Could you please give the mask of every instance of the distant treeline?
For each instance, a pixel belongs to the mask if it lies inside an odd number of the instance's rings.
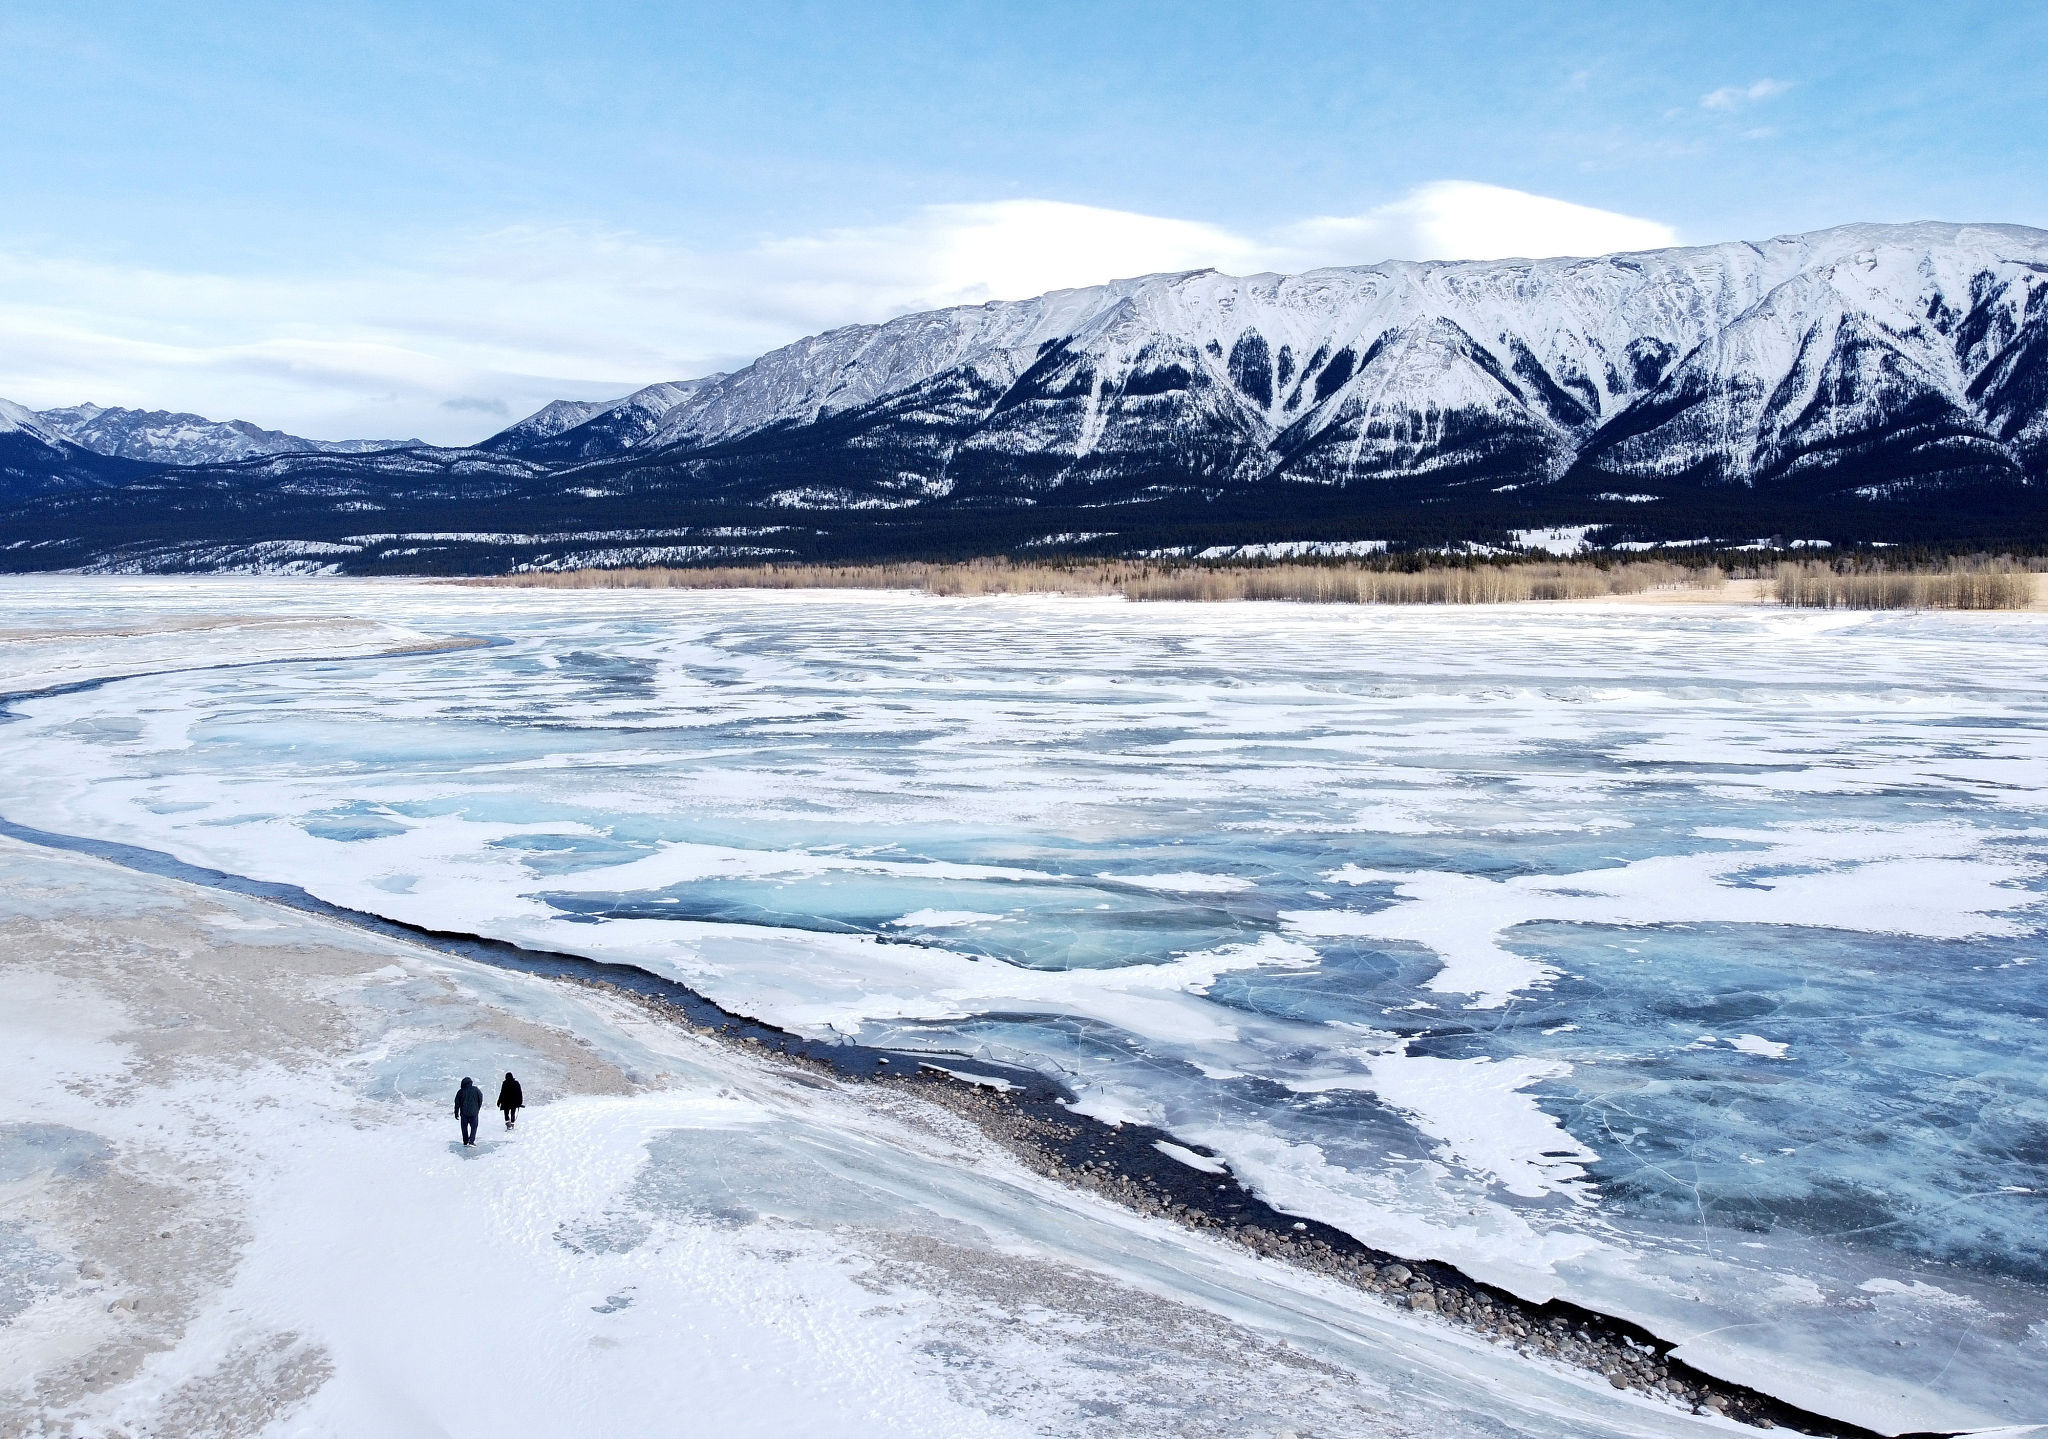
[[[474,585],[563,589],[829,589],[908,590],[946,597],[1037,594],[1116,595],[1138,601],[1280,600],[1319,603],[1459,604],[1582,599],[1663,591],[1719,591],[1731,576],[1722,567],[1604,558],[1582,562],[1454,560],[1443,565],[1417,565],[1411,556],[1366,560],[1321,561],[1069,560],[1022,562],[1003,558],[843,565],[789,563],[736,566],[619,568],[520,573],[459,581]],[[1758,598],[1790,606],[1874,609],[2025,609],[2034,601],[2046,561],[1983,557],[1887,567],[1865,556],[1837,560],[1733,565],[1737,578],[1760,581]]]
[[[1134,600],[1281,600],[1329,603],[1486,603],[1589,598],[1667,588],[1719,588],[1727,582],[1722,570],[1651,561],[1606,564],[1550,562],[1398,568],[1355,562],[1226,564],[1138,561],[1015,562],[1003,558],[949,563],[914,562],[868,565],[774,565],[690,568],[636,568],[514,574],[470,581],[481,585],[575,589],[838,589],[915,590],[944,597],[1022,594],[1119,595]]]
[[[1877,609],[2011,610],[2028,608],[2036,593],[2037,576],[2011,559],[1954,560],[1944,565],[1906,569],[1879,569],[1866,564],[1814,562],[1778,565],[1770,580],[1771,594],[1782,604],[1803,607]]]

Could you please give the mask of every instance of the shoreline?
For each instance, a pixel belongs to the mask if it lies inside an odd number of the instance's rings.
[[[293,575],[252,572],[92,575],[76,571],[0,573],[0,582],[74,581],[208,583],[253,580],[298,586],[379,587],[412,585],[601,594],[625,592],[844,595],[902,595],[925,599],[1121,599],[1143,605],[1258,603],[1300,604],[1339,609],[1498,613],[1502,611],[1568,612],[1611,608],[1684,609],[1750,609],[1787,614],[1876,615],[1880,614],[2007,615],[2048,613],[2048,572],[2032,575],[2033,597],[2026,605],[2000,608],[1964,608],[1936,605],[1788,605],[1765,593],[1772,580],[1730,577],[1721,585],[1667,585],[1607,593],[1431,601],[1382,598],[1329,600],[1281,595],[1139,597],[1081,587],[960,592],[914,584],[695,584],[637,583],[628,578],[571,583],[554,582],[558,572],[480,575]],[[465,637],[383,649],[375,654],[396,655],[482,647],[494,641]],[[108,638],[145,637],[226,626],[171,621],[145,629],[105,632]],[[58,630],[0,631],[0,644],[83,637]],[[1,701],[49,692],[38,689],[0,695]],[[291,659],[365,657],[340,654],[332,656],[295,656]],[[630,576],[630,571],[603,571],[596,574]]]
[[[913,1094],[967,1121],[1040,1176],[1152,1218],[1166,1219],[1253,1253],[1348,1285],[1377,1301],[1438,1321],[1522,1355],[1695,1414],[1836,1439],[1884,1439],[1880,1432],[1829,1417],[1669,1357],[1678,1344],[1640,1326],[1559,1298],[1537,1305],[1438,1260],[1407,1258],[1367,1245],[1334,1226],[1276,1209],[1244,1188],[1225,1165],[1153,1125],[1107,1123],[1067,1108],[1073,1096],[1043,1073],[937,1051],[907,1051],[814,1040],[726,1009],[684,985],[633,966],[523,947],[474,935],[423,929],[328,903],[297,888],[211,870],[141,847],[40,831],[0,818],[0,836],[60,853],[82,854],[151,876],[252,897],[329,922],[499,968],[611,993],[683,1028],[770,1061]],[[1915,1431],[1895,1439],[1954,1439],[1953,1432]],[[1159,1148],[1163,1143],[1216,1167],[1200,1168]]]
[[[1784,575],[1731,577],[1717,565],[1702,568],[1646,558],[1596,563],[1566,555],[1502,565],[1482,564],[1405,570],[1284,560],[1255,565],[1130,558],[1034,564],[1003,558],[951,561],[522,571],[436,580],[452,586],[563,591],[905,592],[934,598],[1065,597],[1119,598],[1135,603],[1221,603],[1259,600],[1340,606],[1453,608],[1536,605],[1695,605],[1861,611],[2048,612],[2048,575],[2009,568],[1983,573],[1954,571],[1919,569],[1896,572],[1899,579],[1914,581],[1903,591],[1878,593],[1854,577],[1809,594],[1807,603],[1788,603],[1777,597]]]

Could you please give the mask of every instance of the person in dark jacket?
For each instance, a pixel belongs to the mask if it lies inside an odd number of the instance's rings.
[[[462,1080],[454,1101],[454,1111],[460,1123],[463,1145],[467,1146],[475,1144],[479,1116],[483,1101],[482,1091],[466,1075]]]
[[[517,1112],[523,1105],[523,1092],[519,1083],[511,1072],[506,1072],[501,1086],[496,1106],[503,1112],[506,1130],[511,1130],[515,1126]]]

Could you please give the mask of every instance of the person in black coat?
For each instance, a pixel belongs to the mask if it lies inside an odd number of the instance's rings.
[[[512,1073],[507,1072],[501,1085],[497,1106],[503,1114],[507,1131],[515,1126],[517,1112],[523,1105],[523,1092],[521,1086]]]
[[[454,1099],[454,1111],[460,1123],[463,1146],[475,1144],[479,1116],[483,1101],[482,1091],[465,1075]]]

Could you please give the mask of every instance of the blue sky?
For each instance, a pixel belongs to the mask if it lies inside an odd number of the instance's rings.
[[[1232,269],[1585,250],[1754,237],[1863,219],[1971,219],[2047,224],[2048,7],[1970,4],[1406,5],[833,4],[93,4],[9,4],[0,21],[0,395],[41,407],[84,400],[197,409],[325,435],[363,432],[474,440],[553,394],[599,395],[730,365],[810,330],[919,308],[1209,262]]]

